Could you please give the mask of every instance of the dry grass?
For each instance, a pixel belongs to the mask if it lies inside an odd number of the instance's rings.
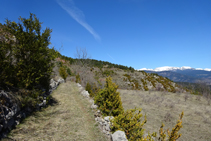
[[[184,111],[183,124],[182,122],[183,127],[180,131],[182,135],[179,141],[191,141],[195,140],[199,141],[210,140],[211,130],[211,107],[208,102],[208,100],[203,97],[195,95],[188,94],[174,93],[151,91],[150,93],[146,91],[123,90],[119,90],[121,95],[123,106],[125,110],[137,107],[142,108],[142,113],[147,115],[147,122],[145,125],[146,133],[158,132],[162,122],[165,124],[165,128],[172,129],[176,123],[182,111]]]
[[[78,140],[85,141],[83,140],[92,141],[99,141],[108,140],[99,129],[95,123],[94,116],[93,112],[90,107],[90,104],[87,99],[86,99],[80,95],[76,84],[71,82],[67,82],[60,85],[58,89],[54,91],[52,95],[58,102],[56,105],[52,106],[35,113],[31,116],[24,120],[25,121],[10,133],[9,137],[16,140],[25,141],[43,140],[50,141],[71,141]]]

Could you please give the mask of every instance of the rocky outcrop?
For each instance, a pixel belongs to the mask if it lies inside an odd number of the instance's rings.
[[[21,105],[20,103],[14,95],[10,94],[12,93],[7,91],[1,90],[0,93],[0,139],[6,137],[8,132],[14,127],[17,125],[25,118],[35,110],[38,110],[46,106],[46,100],[47,96],[51,94],[53,90],[55,90],[58,86],[59,84],[64,82],[64,80],[63,79],[59,79],[56,81],[52,79],[51,78],[50,84],[50,88],[49,92],[44,93],[40,96],[44,97],[42,102],[37,104],[37,109],[33,109],[29,107],[26,107],[21,109]]]

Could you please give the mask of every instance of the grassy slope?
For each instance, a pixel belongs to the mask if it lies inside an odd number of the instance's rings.
[[[183,124],[182,122],[183,127],[180,131],[182,134],[180,141],[195,140],[200,141],[206,140],[210,140],[211,130],[211,105],[208,104],[208,100],[200,96],[188,94],[177,93],[173,93],[155,92],[157,91],[149,92],[145,91],[125,90],[119,90],[121,95],[123,106],[125,110],[137,107],[142,107],[142,113],[147,115],[147,122],[145,125],[146,132],[150,131],[150,133],[154,132],[158,133],[162,122],[166,125],[164,129],[168,128],[172,129],[176,123],[179,118],[179,114],[184,110]],[[186,100],[185,102],[185,98],[187,98]]]
[[[80,95],[76,84],[69,81],[60,85],[57,90],[54,91],[52,95],[58,102],[58,103],[54,105],[35,113],[31,116],[24,120],[25,121],[16,128],[17,129],[12,130],[9,136],[10,138],[18,140],[25,140],[29,141],[40,140],[61,140],[59,141],[65,140],[69,141],[70,140],[82,140],[95,141],[93,140],[99,141],[108,140],[99,129],[95,123],[94,119],[94,115],[90,107],[90,104],[87,99],[86,99]]]

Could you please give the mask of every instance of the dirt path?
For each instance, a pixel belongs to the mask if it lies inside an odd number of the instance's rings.
[[[49,106],[49,107],[36,113],[24,120],[22,124],[21,124],[15,129],[10,133],[9,137],[15,140],[28,141],[40,140],[57,141],[101,141],[108,140],[99,129],[97,123],[96,125],[93,116],[93,112],[90,107],[90,104],[87,99],[80,95],[77,87],[75,83],[67,82],[62,84],[54,91],[52,96],[59,102],[53,106]]]

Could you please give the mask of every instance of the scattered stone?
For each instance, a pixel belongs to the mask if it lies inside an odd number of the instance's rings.
[[[108,116],[104,117],[104,119],[105,121],[110,122],[110,118],[111,119],[115,118],[112,116]]]
[[[126,137],[125,132],[119,130],[117,131],[112,134],[112,141],[128,141]]]
[[[93,103],[91,106],[92,109],[97,109],[99,107]]]
[[[84,97],[89,98],[89,95],[88,91],[84,90],[80,93],[84,96]]]

